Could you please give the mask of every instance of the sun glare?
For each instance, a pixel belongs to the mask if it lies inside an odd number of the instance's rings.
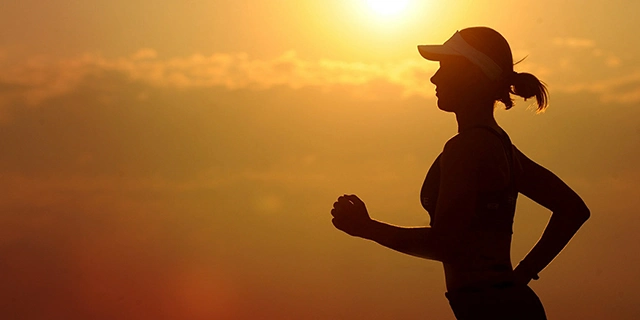
[[[374,12],[380,15],[387,16],[395,15],[400,13],[404,11],[408,4],[409,0],[367,0],[370,7]]]

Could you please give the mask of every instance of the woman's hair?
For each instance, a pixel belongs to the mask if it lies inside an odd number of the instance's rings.
[[[485,54],[503,69],[502,74],[499,80],[495,100],[504,103],[507,109],[512,108],[514,103],[510,95],[513,94],[522,97],[526,100],[535,97],[537,102],[537,112],[543,112],[548,105],[548,91],[545,84],[535,76],[529,73],[521,73],[515,72],[513,68],[514,64],[511,49],[506,39],[499,33],[491,28],[483,27],[472,27],[460,31],[460,35],[472,46],[479,51]]]

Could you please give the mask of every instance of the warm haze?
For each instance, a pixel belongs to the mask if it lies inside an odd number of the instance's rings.
[[[442,42],[459,29],[485,24],[501,32],[511,43],[518,71],[532,72],[548,84],[552,98],[547,113],[537,115],[520,99],[512,111],[497,110],[497,119],[522,151],[559,175],[583,197],[593,216],[563,252],[532,285],[544,303],[549,319],[640,319],[640,259],[637,254],[640,237],[640,81],[639,2],[625,1],[473,1],[367,1],[363,0],[295,1],[63,1],[22,0],[4,3],[0,11],[0,237],[0,318],[10,319],[454,319],[446,300],[440,264],[405,256],[371,243],[346,236],[331,226],[329,210],[337,195],[356,192],[366,203],[373,217],[401,225],[424,225],[429,221],[417,198],[427,169],[456,129],[454,117],[436,109],[434,87],[428,80],[439,65],[420,58],[415,45]],[[550,213],[521,196],[518,206],[512,255],[516,264],[538,239]]]

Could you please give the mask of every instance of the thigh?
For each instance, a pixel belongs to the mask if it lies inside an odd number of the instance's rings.
[[[515,286],[501,289],[494,288],[473,292],[451,292],[446,294],[455,315],[458,320],[479,320],[483,319],[506,320],[545,320],[546,316],[541,302],[532,289],[527,286]]]

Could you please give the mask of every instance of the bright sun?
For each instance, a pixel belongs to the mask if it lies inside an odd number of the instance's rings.
[[[409,0],[367,0],[368,3],[372,10],[376,12],[377,14],[387,16],[395,15],[405,10],[408,4]]]

